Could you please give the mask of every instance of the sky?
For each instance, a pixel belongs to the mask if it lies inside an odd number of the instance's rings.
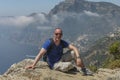
[[[39,13],[43,12],[47,13],[56,5],[60,2],[65,0],[0,0],[0,16],[17,16],[28,15],[32,13],[36,13],[34,12]],[[91,1],[100,1],[111,2],[120,6],[120,0],[88,0]]]

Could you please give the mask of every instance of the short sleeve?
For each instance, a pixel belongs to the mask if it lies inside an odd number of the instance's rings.
[[[51,42],[50,40],[46,40],[44,44],[43,43],[42,48],[45,48],[43,49],[48,50],[49,46],[50,46]]]
[[[62,41],[63,48],[67,48],[69,45],[69,43],[63,40]]]

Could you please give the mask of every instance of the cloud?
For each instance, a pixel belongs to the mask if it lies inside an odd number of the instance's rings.
[[[93,16],[97,17],[101,16],[97,13],[94,13],[90,11],[86,11],[85,9],[84,13],[89,16]]]
[[[0,25],[9,26],[14,26],[18,27],[21,26],[25,26],[29,24],[34,21],[32,17],[20,16],[16,17],[4,17],[0,18]]]
[[[47,30],[54,29],[50,26],[37,26],[37,29],[40,30]]]
[[[52,16],[50,20],[44,15],[46,14],[40,13],[38,14],[37,12],[36,14],[29,16],[22,16],[8,17],[0,17],[0,27],[2,25],[3,26],[7,26],[22,27],[31,26],[32,23],[32,26],[38,25],[39,26],[43,25],[41,26],[43,26],[47,24],[48,27],[49,25],[54,27],[57,26],[65,20],[65,19],[72,18],[73,20],[76,19],[79,21],[82,19],[84,19],[83,16],[84,18],[84,14],[88,16],[92,16],[99,17],[100,15],[99,14],[88,11],[84,11],[84,13],[78,13],[80,14],[75,13],[71,13],[67,12],[57,14]],[[45,27],[43,28],[39,27],[37,28],[40,29],[48,29]]]
[[[23,16],[9,17],[0,17],[0,25],[5,26],[10,26],[19,27],[23,27],[27,26],[32,23],[33,23],[33,24],[37,22],[37,23],[42,24],[49,22],[48,21],[45,16],[46,15],[39,13],[41,14],[38,14],[34,16]]]
[[[97,13],[94,13],[90,11],[86,11],[86,10],[82,13],[69,12],[63,11],[65,12],[61,12],[57,14],[52,16],[51,21],[50,21],[53,26],[57,26],[67,20],[75,20],[79,22],[83,21],[81,22],[87,22],[85,21],[84,21],[88,16],[98,18],[99,17],[103,17]],[[67,23],[66,22],[66,24],[67,24]]]
[[[41,24],[48,23],[49,22],[45,15],[41,13],[39,13],[38,15],[37,13],[34,17],[33,15],[34,21],[35,22],[37,22]]]
[[[52,26],[58,26],[59,22],[60,23],[65,19],[61,16],[57,15],[53,15],[50,22]]]

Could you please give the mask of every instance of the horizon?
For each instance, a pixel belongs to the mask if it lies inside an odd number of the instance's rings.
[[[15,0],[10,1],[8,0],[0,0],[0,16],[23,16],[28,15],[34,13],[39,13],[43,12],[47,14],[48,14],[51,9],[55,7],[54,6],[58,4],[63,1],[65,0],[52,0],[54,1],[46,0],[41,0],[43,1],[39,0],[41,1],[37,0],[36,1],[30,0],[29,1],[27,0],[22,1],[24,0],[17,1]],[[86,0],[88,1],[99,2],[103,1],[101,2],[105,1],[103,2],[109,2],[117,5],[120,6],[120,1],[116,0]]]

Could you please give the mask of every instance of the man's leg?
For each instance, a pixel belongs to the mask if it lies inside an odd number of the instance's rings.
[[[74,60],[75,60],[75,55],[73,51],[67,51],[67,52],[63,54],[61,61],[64,62],[70,62]]]
[[[74,68],[73,64],[70,62],[63,62],[59,61],[61,62],[55,63],[54,68],[54,70],[56,70],[64,72],[70,71],[69,70]]]
[[[74,51],[67,51],[69,52],[65,53],[61,60],[61,61],[66,62],[72,62],[72,66],[73,64],[75,68],[76,67],[79,72],[83,75],[87,75],[88,74],[88,70],[86,70],[85,66],[81,58],[80,57],[81,62],[80,60],[81,64],[77,64],[77,59],[75,55]],[[90,74],[90,71],[89,72]]]
[[[77,64],[77,61],[74,51],[69,51],[67,52],[63,55],[63,56],[61,60],[63,62],[71,62],[77,67],[84,68],[85,66],[81,58],[80,57],[81,62],[80,60],[81,64]]]
[[[54,68],[54,70],[58,70],[64,72],[70,71],[69,70],[74,68],[74,66],[72,62],[70,62],[74,60],[74,53],[71,53],[70,51],[68,52],[63,55],[61,60],[57,63],[55,63]]]

